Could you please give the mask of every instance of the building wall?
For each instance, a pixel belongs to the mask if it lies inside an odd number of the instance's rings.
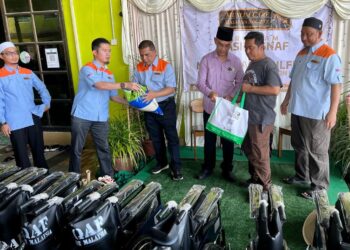
[[[112,30],[110,10],[110,0],[62,0],[63,13],[68,44],[68,49],[71,67],[72,76],[75,91],[77,90],[78,82],[78,76],[79,70],[76,51],[71,14],[71,3],[73,2],[74,6],[77,31],[78,35],[82,65],[92,60],[91,44],[92,40],[99,37],[103,37],[108,40],[112,40]],[[128,66],[123,62],[122,57],[121,37],[122,19],[119,14],[121,10],[121,0],[112,0],[113,15],[114,21],[114,28],[117,41],[117,44],[112,46],[112,55],[109,69],[113,72],[117,82],[124,81],[128,81]],[[111,103],[111,116],[117,115],[121,113],[125,110],[122,105],[113,103]]]

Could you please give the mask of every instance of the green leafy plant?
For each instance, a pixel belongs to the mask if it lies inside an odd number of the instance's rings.
[[[347,100],[347,96],[350,94],[349,90],[350,86],[350,82],[344,83],[344,91],[342,95],[343,99],[339,106],[337,117],[337,125],[333,128],[330,146],[330,154],[331,158],[335,163],[335,165],[341,167],[342,172],[344,176],[348,175],[350,171],[350,121],[349,123],[350,115],[350,108],[348,108]]]
[[[130,163],[133,165],[133,170],[137,171],[137,166],[139,161],[145,159],[145,154],[142,147],[142,142],[143,136],[142,131],[138,122],[132,119],[132,118],[128,109],[127,115],[122,117],[114,117],[110,119],[109,144],[114,163],[119,160],[122,164],[126,165]]]

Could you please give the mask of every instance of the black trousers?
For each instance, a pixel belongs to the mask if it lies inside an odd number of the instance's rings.
[[[154,147],[155,148],[157,164],[162,167],[166,166],[168,164],[168,160],[167,156],[166,149],[167,148],[170,155],[170,168],[174,171],[181,171],[181,165],[179,145],[179,140],[176,128],[176,106],[175,102],[174,97],[170,97],[167,99],[159,103],[159,106],[162,110],[164,114],[163,116],[153,113],[149,112],[145,112],[145,118],[146,126]],[[167,147],[164,136],[165,135],[167,142]]]
[[[204,169],[211,171],[214,169],[216,162],[216,145],[217,135],[213,133],[206,129],[205,128],[204,145],[204,163],[202,167]],[[223,153],[223,162],[221,163],[221,167],[223,172],[231,172],[233,169],[233,165],[234,143],[224,138],[221,138],[222,147]],[[211,115],[203,111],[204,127],[205,127],[207,123],[210,116]]]
[[[33,119],[34,125],[20,129],[11,131],[10,138],[11,142],[14,152],[15,157],[16,165],[21,168],[27,168],[31,166],[31,163],[29,159],[27,145],[29,144],[32,153],[33,161],[34,166],[42,168],[48,168],[48,166],[44,154],[44,145],[43,134],[40,117],[33,115]]]

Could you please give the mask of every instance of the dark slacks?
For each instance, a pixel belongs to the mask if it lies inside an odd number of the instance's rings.
[[[43,134],[40,117],[37,116],[32,114],[34,125],[17,130],[11,131],[10,138],[11,142],[14,152],[15,157],[16,165],[21,168],[27,168],[31,166],[31,163],[29,159],[27,145],[29,144],[33,158],[33,162],[34,166],[42,168],[48,168],[48,166],[44,154],[44,145]]]
[[[270,136],[273,130],[273,125],[263,125],[265,126],[249,124],[247,134],[242,145],[243,150],[245,153],[248,159],[249,172],[253,181],[262,184],[265,190],[268,190],[271,184],[270,154]]]
[[[108,121],[106,122],[101,122],[91,121],[79,118],[72,116],[71,121],[71,153],[69,167],[69,171],[73,172],[80,173],[81,156],[88,132],[90,131],[95,145],[99,163],[101,175],[108,175],[113,177],[114,173],[112,166],[111,155],[108,142],[109,125]]]
[[[216,145],[217,135],[213,133],[206,129],[205,128],[204,145],[204,163],[202,167],[207,170],[212,171],[213,171],[214,168],[216,163]],[[224,138],[221,138],[221,141],[223,153],[223,162],[221,163],[221,167],[223,172],[231,172],[233,169],[233,163],[232,165],[234,150],[234,143]],[[207,123],[210,116],[210,114],[209,114],[204,111],[203,114],[204,125],[205,127]]]
[[[175,102],[174,97],[169,97],[165,101],[159,102],[159,105],[162,110],[164,114],[163,116],[153,113],[149,112],[145,112],[145,120],[146,126],[154,147],[156,155],[157,164],[162,167],[166,166],[168,163],[165,140],[164,135],[165,135],[167,142],[168,150],[171,158],[170,163],[170,168],[174,171],[181,171],[181,164],[179,146],[179,140],[176,128],[176,106]]]
[[[330,141],[330,130],[326,128],[324,120],[317,120],[303,117],[292,114],[291,119],[291,126],[292,130],[291,139],[291,143],[295,151],[295,165],[296,177],[302,180],[311,181],[311,185],[312,189],[327,189],[329,185],[329,157],[328,152]]]

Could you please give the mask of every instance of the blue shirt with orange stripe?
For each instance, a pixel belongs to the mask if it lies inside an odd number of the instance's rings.
[[[50,106],[51,97],[44,83],[30,70],[19,66],[15,69],[6,65],[0,69],[0,122],[2,123],[6,122],[12,131],[34,125],[32,116],[33,114],[42,118],[46,106]],[[34,98],[33,87],[37,90],[41,98],[43,104],[35,105]]]
[[[342,84],[341,61],[339,57],[333,49],[322,41],[311,48],[303,48],[298,54],[296,58],[290,75],[291,79],[291,97],[289,105],[289,112],[296,115],[312,119],[323,120],[329,111],[330,107],[331,89],[332,84]]]
[[[133,77],[133,81],[146,86],[150,90],[154,91],[158,91],[166,87],[171,87],[176,88],[176,80],[174,71],[172,67],[169,63],[162,59],[156,57],[151,67],[146,65],[142,61],[138,64]],[[170,94],[170,95],[159,97],[155,99],[159,102],[163,101],[169,97],[174,96],[174,94]]]
[[[96,60],[92,62],[88,63],[80,69],[79,77],[78,92],[75,97],[73,103],[71,115],[83,119],[91,121],[96,121],[107,122],[109,115],[109,103],[110,97],[118,95],[117,90],[102,90],[95,88],[95,83],[100,82],[108,82],[115,83],[114,77],[111,71],[100,65]]]

